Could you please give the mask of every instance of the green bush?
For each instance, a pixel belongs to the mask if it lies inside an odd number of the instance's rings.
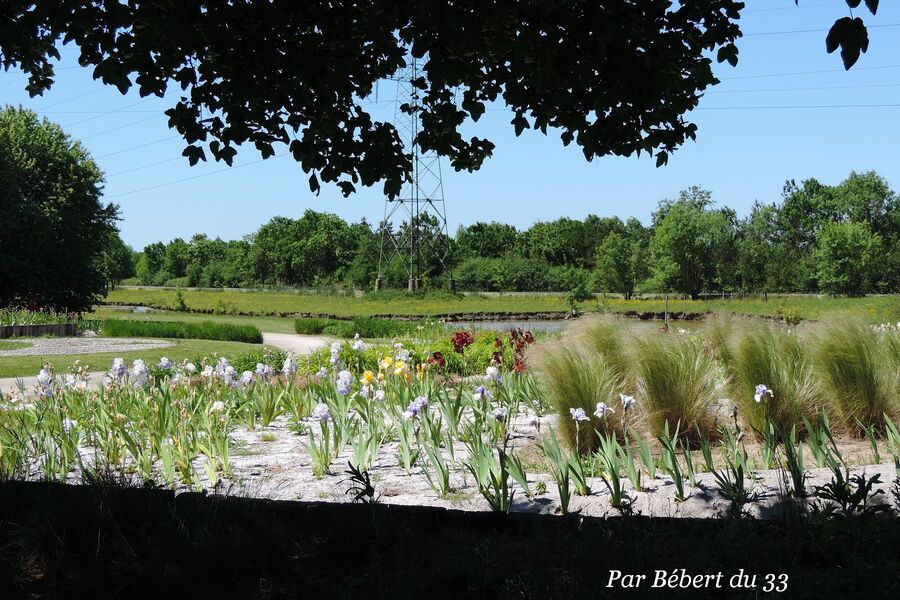
[[[287,355],[283,351],[268,347],[258,350],[252,350],[232,358],[230,362],[238,373],[245,371],[254,371],[257,364],[261,363],[269,365],[277,372],[282,368]]]
[[[147,321],[116,319],[109,319],[102,322],[101,329],[101,334],[109,337],[149,337],[187,339],[199,339],[240,342],[257,344],[262,343],[262,335],[258,328],[251,325],[246,325],[219,323],[207,321],[201,322]]]
[[[294,328],[296,333],[306,335],[318,335],[323,333],[326,327],[336,322],[336,320],[323,318],[299,318],[295,320]]]
[[[405,321],[367,317],[356,317],[351,320],[343,320],[319,318],[301,318],[295,320],[295,331],[299,334],[317,335],[321,334],[339,338],[352,338],[357,334],[364,338],[392,338],[416,334],[426,328],[431,328],[438,325],[422,321]]]

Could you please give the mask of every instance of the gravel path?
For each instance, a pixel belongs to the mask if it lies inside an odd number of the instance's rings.
[[[0,351],[0,356],[44,356],[133,351],[138,350],[146,350],[173,346],[174,342],[154,339],[116,338],[83,338],[76,337],[72,338],[30,338],[18,340],[31,344],[26,348]]]
[[[109,352],[118,352],[165,347],[174,345],[170,342],[159,340],[120,338],[39,338],[24,340],[34,345],[27,348],[0,352],[0,356],[11,356],[67,354]],[[272,333],[263,333],[264,343],[286,351],[291,351],[298,355],[308,354],[331,343],[331,339],[322,336]],[[33,390],[37,384],[36,374],[23,377],[0,378],[0,394],[17,386],[17,381],[21,381],[26,390]],[[102,384],[104,372],[90,373],[88,381],[90,388]]]
[[[274,346],[286,352],[293,352],[299,355],[309,354],[330,344],[332,340],[327,337],[315,335],[288,334],[282,333],[271,333],[263,332],[263,344]]]

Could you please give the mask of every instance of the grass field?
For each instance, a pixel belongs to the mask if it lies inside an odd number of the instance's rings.
[[[277,333],[295,333],[295,320],[291,318],[259,316],[216,315],[212,314],[167,311],[163,313],[158,312],[150,313],[136,313],[105,306],[97,306],[94,311],[86,316],[90,319],[102,320],[111,319],[123,319],[139,321],[162,321],[185,322],[211,321],[216,323],[252,325],[264,332]]]
[[[568,303],[563,295],[530,296],[526,295],[456,296],[441,294],[419,298],[392,292],[367,295],[361,298],[342,296],[288,293],[288,292],[191,290],[182,292],[189,311],[212,311],[228,315],[283,316],[302,314],[350,317],[383,314],[414,316],[473,313],[498,313],[503,314],[568,311]],[[760,299],[679,301],[671,300],[668,304],[669,312],[735,314],[776,317],[784,316],[790,319],[825,319],[836,316],[853,316],[875,323],[900,321],[900,296],[874,296],[862,298],[817,298],[809,296],[773,296],[767,301]],[[661,313],[666,309],[664,299],[626,300],[616,298],[599,298],[578,303],[582,311]],[[172,309],[175,305],[175,289],[146,289],[113,290],[107,298],[108,302]],[[277,331],[266,326],[279,326],[278,331],[292,332],[292,324],[275,321],[263,323],[251,319],[263,331]]]
[[[0,340],[0,351],[15,350],[25,348],[31,345],[25,342],[6,340]]]
[[[417,316],[445,314],[496,312],[501,313],[566,311],[568,306],[563,296],[456,296],[445,294],[414,297],[392,292],[377,294],[373,293],[360,298],[332,295],[299,294],[283,292],[191,290],[182,292],[189,311],[213,311],[224,314],[275,315],[321,314],[340,317],[367,316],[383,314]],[[107,298],[108,302],[148,306],[158,308],[171,309],[175,307],[175,289],[143,289],[113,290]]]
[[[172,340],[173,346],[165,348],[150,349],[127,352],[41,356],[0,356],[0,378],[32,376],[37,374],[45,362],[52,362],[56,373],[66,373],[77,359],[92,371],[104,371],[109,368],[114,358],[121,357],[130,365],[133,360],[139,358],[150,364],[155,364],[164,355],[174,362],[217,354],[231,358],[249,351],[262,349],[262,345],[231,342],[200,340]]]

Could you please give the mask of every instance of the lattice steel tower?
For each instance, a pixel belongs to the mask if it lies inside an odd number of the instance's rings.
[[[448,267],[450,238],[448,230],[443,192],[440,158],[435,151],[423,152],[414,141],[420,129],[419,116],[419,91],[412,82],[422,76],[416,59],[411,56],[406,66],[391,78],[397,82],[394,124],[402,140],[412,157],[412,179],[404,184],[398,198],[385,198],[384,217],[381,224],[381,239],[378,272],[375,289],[381,289],[385,270],[396,259],[401,259],[408,278],[408,291],[413,292],[422,286],[422,278],[428,274],[430,259],[434,259],[448,275],[450,288],[453,289],[452,273]],[[424,227],[432,227],[436,223],[437,236],[427,241],[422,231]],[[406,104],[411,108],[408,112],[400,108]]]

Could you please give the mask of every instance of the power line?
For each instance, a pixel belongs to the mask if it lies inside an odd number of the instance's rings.
[[[827,3],[809,4],[802,4],[793,6],[775,7],[759,9],[744,9],[741,14],[759,12],[768,12],[803,9],[842,5],[842,6],[846,6],[846,2],[825,2]]]
[[[121,113],[125,114],[138,113],[160,113],[160,110],[136,110],[114,109],[116,110],[100,111],[54,111],[34,110],[38,114],[52,115],[65,114],[91,114],[103,116],[111,114],[117,114]],[[74,125],[76,123],[73,123],[66,126]]]
[[[825,70],[821,70],[794,72],[788,72],[780,73],[730,77],[722,78],[721,81],[726,81],[746,79],[753,79],[774,77],[806,75],[817,74],[832,73],[836,72],[845,73],[845,69],[829,69]],[[872,70],[898,68],[900,64],[889,65],[862,67],[856,67],[850,72],[855,72],[865,70]]]
[[[109,177],[113,177],[149,168],[162,164],[184,159],[184,156],[178,156],[176,157],[167,159],[128,169],[114,173],[107,176]]]
[[[103,90],[103,87],[98,87],[96,89],[73,96],[48,105],[40,108],[39,110],[45,110],[48,108],[54,107],[71,101],[77,99],[93,94],[97,93]]]
[[[101,131],[87,136],[83,136],[79,137],[79,141],[83,141],[88,139],[133,126],[165,115],[156,114],[151,116],[131,123],[116,127]]]
[[[891,108],[900,107],[900,104],[838,104],[834,105],[794,105],[772,106],[751,106],[729,107],[699,107],[694,110],[758,110],[781,109],[820,109],[843,108]]]
[[[159,188],[201,178],[232,171],[257,164],[266,160],[261,158],[245,164],[196,175],[158,184],[107,196],[104,199],[111,199]],[[283,153],[275,155],[269,158],[279,158],[289,153]]]
[[[170,140],[180,139],[180,136],[170,136],[172,135],[161,138],[123,149],[94,157],[96,159],[100,159],[136,150],[142,149],[148,146]]]
[[[820,33],[829,31],[829,29],[805,29],[803,30],[798,30],[776,31],[767,32],[745,33],[742,37],[768,36],[779,35],[797,34],[810,33]],[[896,23],[892,24],[887,24],[867,25],[867,29],[891,27],[895,27],[900,26],[900,23]]]
[[[876,88],[895,87],[900,87],[900,83],[894,83],[890,84],[874,84],[835,86],[805,87],[783,88],[749,89],[747,90],[716,90],[706,93],[706,95],[715,94],[753,93],[794,91],[815,91],[828,90],[851,89]]]
[[[70,127],[94,120],[112,114],[119,113],[127,109],[144,103],[151,98],[147,97],[137,102],[115,109],[107,111],[93,111],[95,116],[86,118],[72,123],[66,124],[65,127]],[[157,113],[160,111],[151,111]]]

